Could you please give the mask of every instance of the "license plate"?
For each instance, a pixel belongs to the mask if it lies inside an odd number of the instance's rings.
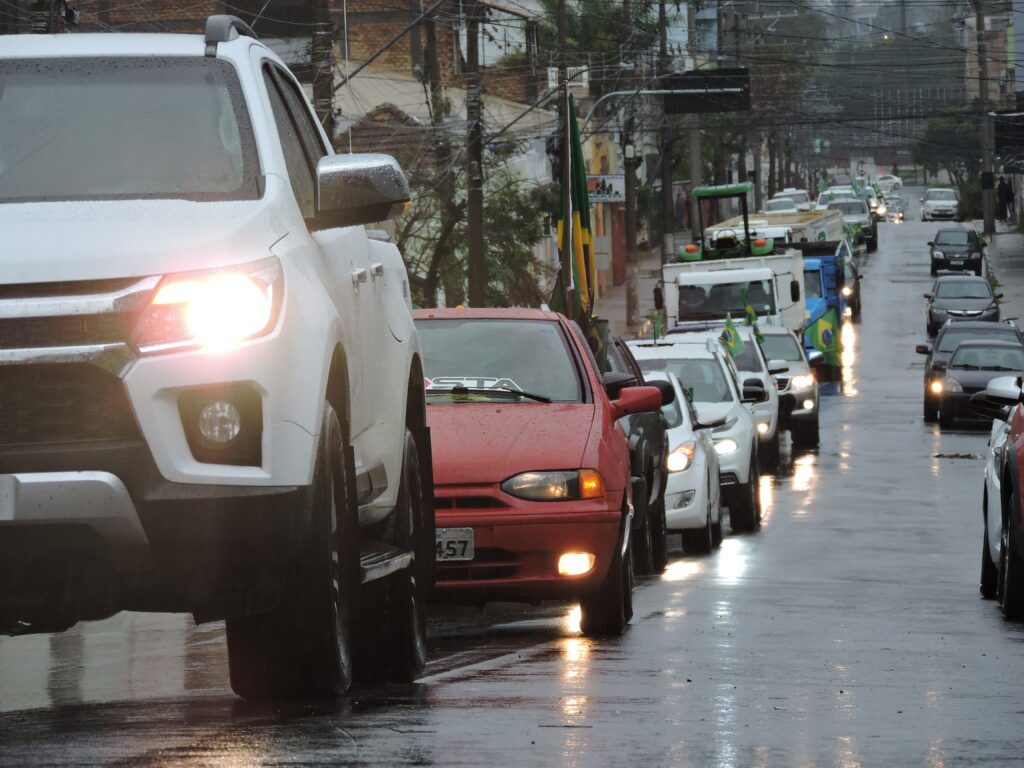
[[[960,259],[955,259],[950,262],[951,266],[963,266],[964,262],[964,260]]]
[[[471,561],[474,557],[474,532],[472,528],[442,528],[436,530],[436,560],[440,562],[465,561]]]

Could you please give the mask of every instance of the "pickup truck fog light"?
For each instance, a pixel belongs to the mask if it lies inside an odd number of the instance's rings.
[[[675,509],[682,509],[692,504],[696,494],[696,490],[688,490],[681,493],[675,505]]]
[[[814,408],[814,401],[809,399],[804,400],[802,405],[804,410],[809,410]]]
[[[215,401],[203,407],[199,415],[199,430],[203,437],[212,443],[219,444],[229,443],[237,437],[241,429],[241,415],[236,407],[232,403],[225,401]]]
[[[263,430],[262,397],[249,383],[226,383],[184,390],[179,396],[178,404],[181,421],[189,448],[195,460],[202,463],[244,466],[260,466],[262,462],[262,444]]]
[[[757,423],[757,430],[759,434],[767,434],[769,430],[769,424],[764,422]]]
[[[596,561],[595,555],[591,553],[569,552],[561,555],[558,562],[558,573],[562,576],[580,576],[590,572],[593,568]]]

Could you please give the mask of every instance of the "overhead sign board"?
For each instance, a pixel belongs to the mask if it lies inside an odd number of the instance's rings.
[[[681,114],[747,111],[751,110],[750,83],[749,69],[744,68],[722,68],[711,70],[695,70],[661,79],[661,87],[667,92],[664,96],[665,111],[669,114]]]
[[[621,174],[616,175],[599,175],[587,177],[588,194],[589,202],[594,203],[625,202],[625,177]]]

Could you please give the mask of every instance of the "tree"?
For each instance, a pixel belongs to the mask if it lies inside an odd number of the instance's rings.
[[[982,147],[978,122],[975,116],[962,116],[931,118],[926,121],[922,135],[912,146],[913,161],[935,173],[939,168],[945,169],[960,191],[962,200],[967,200],[970,184],[979,178],[982,165]]]

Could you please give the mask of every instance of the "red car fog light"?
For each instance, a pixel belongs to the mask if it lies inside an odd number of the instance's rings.
[[[569,552],[561,555],[558,562],[558,573],[562,576],[581,576],[590,572],[594,566],[596,561],[596,557],[593,553],[573,552]]]

